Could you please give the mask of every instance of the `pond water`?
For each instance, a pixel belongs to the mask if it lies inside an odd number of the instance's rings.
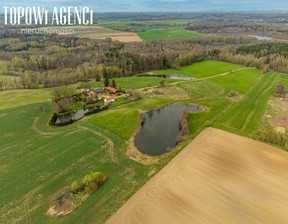
[[[84,117],[86,113],[90,112],[96,109],[99,109],[99,107],[91,107],[93,108],[84,109],[69,113],[63,114],[56,117],[58,118],[56,118],[54,123],[57,124],[65,123],[71,120],[71,118],[74,122],[75,121],[79,120]]]
[[[143,153],[152,156],[156,156],[164,154],[170,151],[178,144],[176,138],[180,131],[180,125],[179,127],[181,112],[186,108],[191,112],[200,112],[204,109],[198,106],[183,104],[172,104],[163,107],[158,110],[148,112],[144,114],[144,121],[140,130],[136,135],[134,143],[138,150]]]
[[[186,80],[192,80],[197,78],[193,77],[183,76],[177,75],[139,75],[139,77],[155,77],[164,78],[171,79]]]
[[[261,36],[254,36],[257,40],[266,41],[266,40],[270,40],[273,38]]]

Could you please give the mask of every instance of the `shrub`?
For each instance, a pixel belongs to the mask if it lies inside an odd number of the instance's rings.
[[[279,86],[278,84],[275,90],[275,96],[278,97],[285,97],[287,92],[285,86],[283,84],[279,84]]]
[[[84,193],[87,194],[91,194],[97,190],[103,183],[106,179],[106,176],[104,175],[100,172],[91,172],[91,173],[85,176],[79,184],[77,181],[72,182],[71,189],[74,194]]]

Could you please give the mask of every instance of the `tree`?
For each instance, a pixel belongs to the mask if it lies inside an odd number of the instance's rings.
[[[107,87],[109,86],[109,80],[106,78],[104,81],[104,86]]]
[[[71,186],[71,190],[74,192],[78,192],[80,189],[81,188],[78,182],[76,181],[74,181]]]
[[[66,87],[62,86],[64,87],[59,87],[52,90],[51,95],[52,93],[52,98],[54,99],[58,99],[64,97],[66,94]]]
[[[70,98],[61,98],[63,99],[53,101],[52,108],[53,112],[58,114],[61,113],[67,112],[71,110],[72,106],[72,100],[74,99]]]
[[[279,84],[279,86],[278,84],[275,90],[275,95],[278,97],[285,97],[287,92],[285,86],[283,84]]]
[[[114,78],[112,81],[112,87],[115,88],[116,88],[116,84]]]

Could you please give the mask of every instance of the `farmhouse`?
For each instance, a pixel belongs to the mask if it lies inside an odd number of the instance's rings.
[[[107,91],[111,94],[116,94],[120,92],[116,89],[111,87],[105,87],[106,91]]]
[[[109,104],[110,103],[115,102],[115,98],[112,96],[113,97],[109,97],[104,99],[105,105]]]

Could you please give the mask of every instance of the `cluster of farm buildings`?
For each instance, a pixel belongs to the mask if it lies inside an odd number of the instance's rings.
[[[116,89],[111,87],[106,87],[104,88],[96,88],[91,90],[88,94],[90,98],[95,99],[102,100],[103,98],[102,94],[108,93],[112,95],[117,95],[121,93]],[[114,96],[104,97],[105,106],[106,105],[110,103],[115,102],[115,98]]]

